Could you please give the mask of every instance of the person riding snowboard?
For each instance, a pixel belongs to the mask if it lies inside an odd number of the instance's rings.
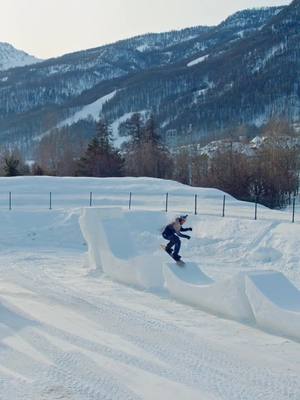
[[[173,257],[175,261],[180,261],[181,257],[179,253],[181,245],[180,237],[188,239],[192,238],[188,235],[183,234],[180,232],[192,231],[192,228],[183,228],[183,224],[186,222],[188,215],[182,215],[174,220],[175,221],[165,227],[162,233],[163,239],[170,241],[165,248],[166,252]],[[174,246],[174,251],[172,250]]]

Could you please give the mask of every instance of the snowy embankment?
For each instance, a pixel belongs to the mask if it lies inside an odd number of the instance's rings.
[[[271,322],[266,317],[277,315],[277,326],[272,326],[272,332],[278,332],[280,321],[296,321],[298,290],[300,286],[299,248],[300,225],[289,223],[290,213],[271,211],[259,207],[259,221],[253,221],[252,206],[227,197],[228,212],[223,219],[220,215],[223,193],[216,190],[190,188],[173,182],[150,179],[87,179],[38,177],[32,178],[0,179],[0,345],[0,398],[7,400],[52,400],[56,399],[95,400],[106,398],[117,400],[154,399],[251,400],[261,398],[265,400],[299,400],[300,349],[299,342],[273,335],[257,329],[255,324],[269,331]],[[244,275],[246,297],[256,300],[250,305],[255,322],[244,324],[210,314],[223,314],[199,305],[192,307],[183,304],[191,299],[192,290],[196,301],[200,298],[198,291],[220,283],[233,282],[232,277]],[[188,265],[189,274],[168,265],[171,260],[159,249],[161,228],[178,213],[189,212],[189,224],[193,226],[192,239],[183,243],[182,254]],[[161,288],[161,272],[158,261],[172,272],[179,285],[179,302]],[[135,286],[152,290],[141,290],[113,281],[131,265],[131,260],[139,260],[134,265]],[[89,193],[93,191],[93,207],[87,209],[89,217],[83,238],[79,223],[83,207],[89,206]],[[100,219],[98,206],[123,208],[116,225],[114,210],[107,211]],[[166,191],[170,193],[170,213],[163,212]],[[138,275],[138,264],[151,269],[151,275]],[[199,214],[193,216],[194,194],[198,194]],[[223,307],[230,303],[228,285],[221,301]],[[12,210],[8,211],[6,194],[12,191]],[[133,192],[132,210],[128,211],[128,192]],[[48,195],[51,190],[53,197],[52,210],[49,210]],[[94,249],[87,260],[87,244]],[[105,242],[98,241],[104,226]],[[108,278],[113,264],[115,277]],[[294,332],[280,332],[290,337]],[[275,270],[275,274],[260,271]]]

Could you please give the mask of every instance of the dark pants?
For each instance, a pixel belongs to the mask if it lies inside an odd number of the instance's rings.
[[[166,247],[166,251],[170,253],[174,258],[178,257],[181,245],[181,242],[178,236],[174,234],[170,235],[163,234],[164,239],[168,240],[169,242]],[[172,249],[174,246],[174,250],[172,254]]]

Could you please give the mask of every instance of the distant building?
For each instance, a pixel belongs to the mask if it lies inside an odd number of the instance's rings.
[[[176,148],[178,145],[178,134],[176,129],[170,129],[166,132],[165,137],[165,141],[167,146],[171,148]]]

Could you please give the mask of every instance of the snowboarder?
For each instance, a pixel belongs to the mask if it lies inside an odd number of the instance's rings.
[[[186,222],[188,215],[182,215],[174,220],[175,221],[165,227],[162,233],[163,238],[169,241],[169,242],[165,248],[165,250],[174,260],[178,262],[182,259],[179,253],[181,245],[180,237],[188,239],[192,238],[188,235],[183,234],[180,232],[192,231],[192,228],[183,228],[183,224]],[[174,251],[172,250],[174,246]]]

